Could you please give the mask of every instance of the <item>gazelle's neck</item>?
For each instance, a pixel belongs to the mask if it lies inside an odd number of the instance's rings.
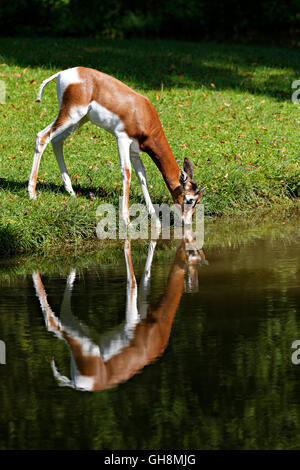
[[[163,130],[161,126],[160,128],[148,138],[145,141],[141,146],[141,150],[142,150],[148,153],[158,168],[161,173],[170,192],[172,196],[173,200],[176,200],[176,194],[180,189],[179,176],[180,170],[168,142]]]

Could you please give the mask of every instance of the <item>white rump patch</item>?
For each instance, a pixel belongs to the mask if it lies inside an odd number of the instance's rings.
[[[95,382],[94,377],[85,376],[81,375],[77,375],[75,380],[75,384],[76,388],[87,391],[92,391]]]
[[[61,103],[63,94],[65,90],[70,84],[81,83],[82,81],[79,76],[78,72],[77,67],[67,69],[61,72],[58,77],[57,80],[56,84],[57,90],[57,94],[59,101],[59,108]]]

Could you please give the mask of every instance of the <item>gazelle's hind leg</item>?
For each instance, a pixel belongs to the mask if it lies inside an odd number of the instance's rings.
[[[60,170],[65,188],[67,192],[73,196],[77,196],[76,195],[72,187],[71,179],[70,178],[67,170],[66,167],[63,155],[63,148],[64,140],[66,139],[60,139],[62,140],[52,141],[52,145],[54,153],[56,157]]]
[[[28,189],[29,195],[31,199],[35,199],[36,195],[35,191],[37,180],[38,171],[41,157],[49,141],[49,137],[48,135],[51,129],[55,122],[54,121],[44,129],[37,134],[36,139],[36,143],[31,172],[28,185]]]
[[[72,125],[63,132],[56,137],[51,141],[54,153],[56,157],[61,173],[64,186],[67,192],[73,196],[76,195],[72,187],[71,179],[70,179],[65,163],[63,153],[63,148],[64,142],[69,135],[76,130],[83,124],[88,120],[84,117],[76,124]]]
[[[87,113],[87,107],[79,107],[66,114],[66,109],[60,110],[56,119],[44,129],[37,134],[32,168],[28,185],[28,191],[31,199],[35,199],[37,195],[35,191],[36,187],[38,171],[42,155],[47,145],[50,141],[54,141],[54,151],[62,173],[64,183],[67,191],[72,193],[73,191],[70,180],[67,174],[62,152],[59,142],[64,140],[67,136],[81,125],[81,123],[85,122],[85,117]]]

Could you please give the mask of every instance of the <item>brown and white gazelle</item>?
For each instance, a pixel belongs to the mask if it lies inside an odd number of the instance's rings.
[[[30,198],[34,199],[36,195],[36,186],[38,170],[41,157],[47,145],[51,141],[60,169],[65,188],[70,194],[75,195],[65,164],[63,154],[63,143],[66,138],[88,120],[110,132],[116,137],[120,159],[123,184],[122,215],[125,222],[129,224],[129,189],[131,177],[131,161],[135,169],[145,198],[149,213],[155,213],[148,190],[144,166],[139,156],[140,152],[148,153],[159,169],[172,196],[174,202],[180,205],[185,223],[191,223],[195,206],[202,196],[202,192],[192,180],[193,175],[192,164],[187,158],[184,162],[184,169],[180,170],[168,143],[156,110],[150,100],[130,88],[118,80],[104,73],[89,68],[75,67],[57,73],[42,82],[39,91],[37,101],[41,101],[43,89],[47,83],[57,78],[56,86],[59,103],[59,113],[53,122],[37,134],[35,151],[28,189]]]
[[[72,314],[71,301],[72,290],[76,275],[75,270],[71,270],[67,280],[66,288],[61,306],[61,314],[58,318],[49,305],[45,289],[39,272],[33,272],[33,280],[35,288],[44,316],[47,329],[66,342],[71,352],[71,379],[60,374],[53,359],[51,364],[54,376],[62,386],[67,386],[84,391],[97,391],[107,389],[126,381],[162,355],[168,344],[174,319],[184,288],[184,279],[186,268],[189,276],[187,292],[193,292],[190,287],[198,285],[198,273],[195,269],[195,259],[198,263],[206,263],[204,253],[196,247],[191,256],[186,250],[186,241],[182,241],[177,250],[164,291],[158,302],[152,305],[147,302],[151,273],[151,267],[156,241],[150,242],[144,274],[138,291],[131,259],[131,242],[126,239],[124,250],[127,274],[127,293],[125,321],[113,330],[101,335],[97,344],[92,341],[87,331],[87,327],[79,323]],[[192,271],[188,270],[191,265]]]

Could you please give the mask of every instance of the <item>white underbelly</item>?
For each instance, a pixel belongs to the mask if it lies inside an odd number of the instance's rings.
[[[121,133],[124,133],[124,125],[122,121],[119,116],[113,113],[95,101],[92,101],[89,106],[88,116],[91,122],[116,136]]]

